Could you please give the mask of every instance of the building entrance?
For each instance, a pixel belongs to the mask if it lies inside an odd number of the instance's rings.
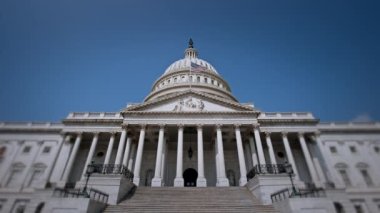
[[[185,170],[183,174],[184,182],[184,186],[187,187],[194,187],[196,186],[196,182],[198,175],[197,171],[196,170],[192,168],[189,168]]]

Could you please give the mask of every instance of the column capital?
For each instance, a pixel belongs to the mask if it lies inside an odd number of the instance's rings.
[[[217,130],[219,129],[220,130],[221,129],[223,125],[221,124],[217,124],[215,125]]]
[[[318,137],[322,134],[321,133],[320,131],[316,131],[315,133],[314,131],[314,135],[317,137]]]
[[[197,125],[197,130],[202,130],[203,126],[203,124],[197,124],[196,127]]]
[[[281,131],[282,137],[287,137],[288,133],[289,132],[284,131],[282,133]]]
[[[100,132],[96,131],[94,132],[93,133],[94,136],[99,136]]]
[[[299,138],[304,137],[305,133],[303,132],[298,132],[298,136]]]
[[[272,132],[266,131],[265,134],[266,137],[270,137],[271,133]]]
[[[111,136],[115,136],[117,133],[117,131],[113,131],[109,132]]]
[[[160,123],[162,124],[158,124],[158,125],[160,129],[161,131],[161,129],[165,129],[166,124]]]
[[[82,137],[83,133],[83,131],[78,132],[76,133],[78,137]]]
[[[241,124],[237,123],[235,124],[234,125],[235,129],[240,130],[240,128]]]
[[[260,126],[260,124],[259,123],[256,123],[252,124],[252,125],[254,129],[258,129]]]
[[[124,130],[128,128],[128,123],[123,123],[121,126],[122,129]]]
[[[66,144],[70,143],[71,139],[71,135],[66,135],[64,139],[64,143]]]
[[[184,125],[185,124],[179,123],[181,124],[177,124],[178,129],[182,129],[183,131]]]
[[[142,131],[144,129],[145,130],[147,126],[146,124],[140,124],[140,127]]]

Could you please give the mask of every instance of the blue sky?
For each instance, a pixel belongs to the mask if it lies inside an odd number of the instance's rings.
[[[231,86],[234,95],[242,102],[252,102],[262,111],[310,111],[323,121],[349,121],[356,118],[380,120],[380,90],[378,85],[380,77],[380,1],[304,1],[281,1],[263,0],[237,1],[205,0],[182,1],[174,0],[160,1],[92,0],[72,1],[32,0],[28,1],[1,0],[0,5],[0,121],[59,121],[72,111],[118,111],[130,102],[141,102],[149,92],[153,83],[173,61],[181,59],[189,37],[193,38],[195,47],[199,50],[201,58],[210,62]]]

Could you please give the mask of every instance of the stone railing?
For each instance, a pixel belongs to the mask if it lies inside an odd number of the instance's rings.
[[[126,167],[124,165],[118,164],[91,164],[88,166],[92,166],[93,168],[93,173],[104,174],[121,174],[123,175],[131,181],[133,181],[134,174]]]
[[[283,164],[256,164],[247,174],[247,179],[249,180],[256,176],[256,175],[267,174],[280,174],[287,173]]]
[[[118,112],[71,112],[66,119],[122,119],[122,117],[120,113]]]
[[[85,191],[84,191],[81,189],[75,189],[59,188],[55,188],[53,192],[53,197],[70,198],[89,198],[96,201],[101,202],[106,204],[108,201],[109,195],[105,193],[95,189],[90,188],[89,192]]]
[[[306,112],[268,112],[262,112],[259,117],[259,119],[315,119],[312,113]]]

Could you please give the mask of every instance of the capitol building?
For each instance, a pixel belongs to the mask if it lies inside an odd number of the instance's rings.
[[[141,103],[129,104],[118,112],[72,112],[64,119],[58,123],[20,122],[0,122],[0,212],[52,212],[56,213],[71,212],[236,212],[371,213],[380,212],[380,153],[380,122],[323,123],[310,112],[266,112],[249,103],[240,103],[235,97],[229,85],[212,64],[198,57],[198,51],[190,39],[183,58],[172,63],[154,83],[150,92]]]

